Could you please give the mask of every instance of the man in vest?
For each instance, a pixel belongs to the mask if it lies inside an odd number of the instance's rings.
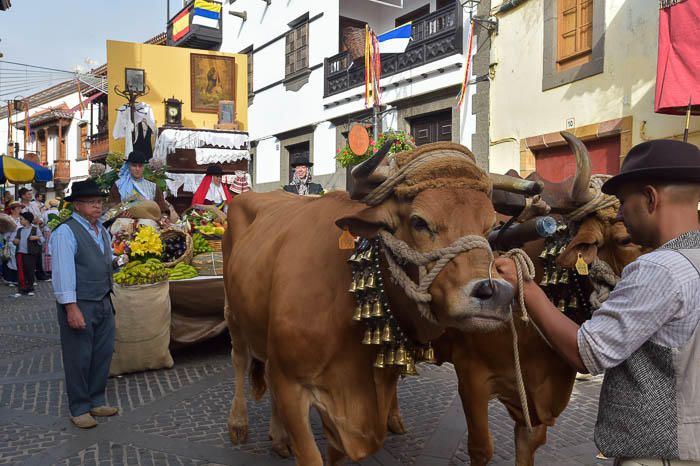
[[[525,303],[530,316],[555,350],[576,370],[596,374],[605,373],[594,436],[595,443],[604,455],[617,458],[616,465],[700,465],[700,230],[697,208],[700,197],[700,150],[694,145],[672,140],[656,140],[636,145],[625,158],[620,173],[603,184],[603,192],[617,196],[621,203],[620,214],[634,243],[654,249],[627,266],[617,286],[592,318],[579,327],[556,309],[536,283],[529,281],[524,286]],[[503,278],[516,286],[516,275],[512,259],[498,258],[495,266]]]
[[[117,408],[106,406],[105,391],[114,347],[115,323],[110,294],[112,287],[112,271],[117,262],[113,258],[110,237],[99,221],[101,215],[104,196],[93,178],[73,184],[71,195],[64,199],[73,204],[74,214],[53,232],[50,241],[50,251],[53,263],[53,288],[56,299],[67,394],[72,423],[81,428],[90,428],[98,425],[93,416],[112,416],[118,412]]]

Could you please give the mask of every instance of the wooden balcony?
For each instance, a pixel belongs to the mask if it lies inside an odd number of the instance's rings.
[[[56,160],[53,167],[54,169],[54,181],[61,183],[67,183],[71,180],[70,167],[70,160]]]
[[[90,136],[90,161],[97,161],[101,160],[105,158],[109,151],[109,137],[107,132],[102,133],[98,133]]]
[[[194,12],[194,0],[190,0],[185,6],[171,17],[167,24],[167,46],[174,46],[208,50],[218,49],[222,42],[222,27],[223,7],[219,18],[219,25],[218,29],[208,27],[196,24],[192,24],[192,19]],[[173,38],[173,23],[175,18],[185,11],[189,11],[189,29],[187,33],[175,40]]]
[[[456,2],[417,20],[412,22],[412,39],[404,53],[398,54],[386,54],[381,57],[381,77],[390,76],[443,58],[463,51],[462,28],[462,10]],[[364,64],[356,64],[349,68],[351,61],[347,50],[324,60],[325,79],[324,90],[324,97],[335,95],[364,84],[365,80],[365,69]]]

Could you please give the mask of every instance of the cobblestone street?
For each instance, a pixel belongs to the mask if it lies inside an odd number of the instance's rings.
[[[232,395],[233,380],[227,338],[174,353],[175,365],[173,369],[134,374],[110,379],[107,391],[108,402],[120,408],[120,416],[99,419],[100,425],[95,429],[81,432],[69,422],[65,393],[58,332],[50,284],[40,282],[36,297],[8,298],[13,289],[0,284],[0,464],[45,465],[168,465],[259,465],[292,464],[291,460],[283,460],[272,454],[267,436],[269,417],[269,394],[259,403],[249,402],[250,429],[248,443],[234,448],[228,437],[226,421]],[[469,465],[466,447],[466,425],[457,393],[457,382],[452,366],[437,367],[420,365],[421,376],[408,378],[400,383],[400,403],[408,433],[402,436],[390,435],[381,451],[361,464],[369,465]],[[596,413],[600,379],[577,383],[571,403],[555,427],[549,430],[547,444],[538,450],[537,465],[611,465],[612,461],[597,460],[597,450],[591,440]],[[490,419],[495,446],[494,465],[513,465],[513,423],[500,403],[491,402]],[[324,448],[321,425],[315,413],[312,420],[319,444]]]

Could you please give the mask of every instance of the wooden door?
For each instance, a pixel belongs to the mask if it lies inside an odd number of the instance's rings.
[[[536,170],[544,179],[554,182],[559,182],[575,175],[575,159],[569,147],[565,145],[539,150],[534,152],[536,160]],[[584,142],[590,155],[593,174],[605,174],[614,175],[619,174],[621,149],[619,134],[595,140]]]
[[[452,116],[449,110],[443,112],[416,118],[411,121],[411,133],[415,140],[417,145],[421,145],[433,142],[444,141],[452,141]]]

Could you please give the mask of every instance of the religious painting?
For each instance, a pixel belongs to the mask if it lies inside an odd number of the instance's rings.
[[[141,93],[145,92],[145,70],[141,69],[129,68],[125,68],[125,87],[127,91],[137,92]]]
[[[226,100],[231,101],[235,100],[235,67],[234,58],[230,57],[196,54],[191,54],[191,111],[203,113],[219,113],[219,101]]]
[[[218,124],[231,124],[235,122],[235,106],[234,101],[225,101],[223,100],[219,102],[219,111]]]

